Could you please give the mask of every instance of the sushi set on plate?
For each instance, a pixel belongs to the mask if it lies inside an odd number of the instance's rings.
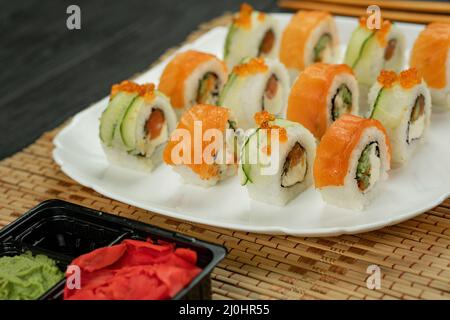
[[[193,42],[185,45],[167,59],[134,79],[111,86],[111,94],[78,114],[54,139],[53,157],[69,177],[103,195],[130,205],[171,217],[197,223],[251,232],[308,236],[321,236],[365,232],[404,221],[437,206],[450,195],[450,26],[432,22],[429,26],[383,21],[374,29],[369,27],[368,20],[335,16],[319,11],[301,11],[295,14],[272,14],[258,12],[243,4],[229,27],[216,27]],[[273,162],[275,169],[267,174],[266,159]],[[210,153],[201,153],[198,162],[196,146]],[[186,144],[185,134],[195,140]],[[257,161],[248,162],[255,154]],[[219,144],[221,135],[227,137]]]

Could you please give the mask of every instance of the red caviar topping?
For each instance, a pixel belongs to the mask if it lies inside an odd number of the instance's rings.
[[[154,98],[155,84],[151,83],[140,85],[132,81],[126,80],[124,81],[123,81],[119,84],[115,84],[112,86],[111,91],[110,98],[114,97],[117,93],[122,92],[138,93],[138,95],[144,97],[144,99],[149,101],[153,99]]]
[[[255,113],[254,118],[257,125],[262,129],[268,129],[268,141],[271,141],[271,130],[278,130],[279,134],[279,141],[282,142],[286,142],[287,140],[287,133],[286,129],[277,125],[271,125],[270,121],[271,122],[275,120],[275,116],[266,111],[262,111],[262,112]]]
[[[384,47],[387,45],[387,41],[386,37],[390,30],[391,26],[391,22],[388,20],[383,20],[382,18],[381,23],[381,28],[372,30],[376,33],[376,37],[380,44]],[[367,17],[363,16],[364,17],[360,17],[359,22],[360,27],[368,29],[367,24]]]
[[[388,70],[382,70],[380,74],[377,79],[380,84],[386,88],[390,88],[398,81],[401,87],[405,89],[409,89],[422,82],[422,77],[416,68],[411,68],[403,71],[398,75],[394,71]]]
[[[395,82],[396,82],[398,78],[396,73],[394,71],[388,70],[382,70],[379,75],[377,79],[377,80],[383,87],[388,88],[392,87]]]
[[[250,28],[251,26],[251,15],[253,11],[253,7],[246,3],[242,3],[244,4],[241,4],[240,11],[237,16],[233,19],[233,23],[238,26],[241,27],[246,28]]]
[[[420,74],[417,69],[413,68],[410,68],[410,69],[402,71],[399,76],[399,80],[400,84],[403,88],[408,89],[413,87],[416,85],[421,83],[422,79],[421,75]]]
[[[287,141],[287,133],[286,129],[277,125],[274,125],[269,128],[268,137],[270,142],[271,132],[273,130],[278,130],[279,134],[279,141],[282,142],[282,143]]]
[[[260,12],[258,16],[258,20],[260,21],[264,21],[266,16],[265,13],[261,12]]]
[[[262,150],[265,153],[270,156],[271,154],[271,150],[270,141],[269,139],[269,144],[263,147]]]
[[[268,128],[270,127],[269,122],[275,120],[275,116],[272,114],[266,111],[261,111],[263,112],[259,112],[255,113],[254,118],[255,121],[257,125],[261,128]]]
[[[233,68],[233,73],[234,73],[240,76],[244,76],[253,74],[258,73],[266,72],[268,70],[268,66],[265,63],[263,59],[259,58],[254,58],[249,61],[249,62],[237,65]]]
[[[359,23],[360,27],[365,28],[367,27],[367,17],[363,16],[359,18]]]
[[[391,22],[388,20],[384,20],[382,23],[381,29],[377,30],[376,35],[377,39],[382,46],[385,47],[387,44],[387,34],[389,33],[391,26]]]

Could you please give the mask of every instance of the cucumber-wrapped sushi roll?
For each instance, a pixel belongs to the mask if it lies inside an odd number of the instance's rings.
[[[217,105],[219,94],[227,80],[227,69],[224,63],[215,56],[207,53],[191,50],[177,54],[165,68],[161,76],[158,89],[169,97],[172,105],[178,117],[179,117],[188,109],[195,104],[208,104]]]
[[[333,16],[326,12],[320,11],[298,11],[291,19],[287,27],[283,32],[280,47],[280,60],[287,68],[291,77],[291,83],[297,78],[298,73],[310,65],[317,62],[322,62],[331,63],[335,61],[338,51],[338,47],[339,43],[336,26]]]
[[[321,138],[329,126],[342,115],[347,113],[358,114],[358,96],[359,94],[357,81],[350,67],[343,64],[336,64],[316,63],[306,68],[299,76],[291,89],[288,102],[287,115],[287,119],[301,124],[311,131],[317,139]]]
[[[423,76],[429,88],[434,106],[432,110],[443,111],[450,111],[450,24],[446,23],[439,23],[435,22],[428,25],[419,35],[414,44],[411,55],[410,66],[416,68]]]
[[[177,127],[172,134],[163,154],[165,163],[169,165],[184,178],[185,182],[205,187],[209,187],[228,177],[235,175],[237,170],[237,163],[236,136],[233,134],[234,130],[234,123],[230,116],[230,110],[217,106],[197,104],[184,113],[179,122]]]
[[[383,126],[379,121],[372,119],[366,119],[351,115],[345,115],[333,123],[322,138],[317,150],[316,158],[314,164],[314,179],[315,187],[320,190],[322,197],[327,203],[341,207],[360,210],[364,208],[375,195],[381,181],[387,178],[387,172],[390,168],[390,161],[391,155],[389,139]]]
[[[276,20],[269,15],[262,12],[254,11],[252,7],[245,3],[241,5],[240,12],[234,17],[227,34],[224,46],[224,60],[230,69],[244,58],[250,57],[260,57],[277,58],[281,33]]]
[[[162,161],[162,152],[170,134],[176,125],[176,117],[168,99],[165,95],[155,89],[153,84],[140,85],[130,81],[125,81],[112,86],[109,104],[101,116],[99,133],[103,148],[110,162],[126,167],[143,171],[150,171]]]
[[[371,112],[370,117],[379,120],[385,128],[390,139],[392,147],[392,164],[397,167],[407,163],[412,153],[423,139],[430,122],[431,106],[431,97],[428,88],[416,69],[413,68],[402,72],[398,75],[392,71],[382,71],[380,74],[376,83],[372,88],[369,95],[369,103]]]
[[[289,78],[286,69],[279,61],[275,60],[259,58],[253,58],[251,59],[245,59],[244,62],[234,67],[224,88],[220,96],[219,105],[229,108],[238,128],[247,129],[254,127],[254,115],[256,112],[265,111],[278,115],[283,115],[289,92]]]
[[[368,107],[368,93],[370,88],[376,81],[377,77],[382,69],[389,69],[398,72],[403,68],[404,63],[405,41],[403,33],[400,32],[397,27],[388,20],[383,20],[380,29],[369,29],[367,26],[367,18],[361,16],[358,27],[353,32],[346,51],[344,62],[348,65],[353,68],[360,87],[360,109],[361,115],[366,115]]]
[[[252,130],[244,142],[241,151],[239,173],[241,184],[245,185],[251,198],[263,202],[283,206],[298,195],[312,184],[313,163],[316,151],[316,141],[312,134],[305,128],[297,123],[282,119],[277,119],[266,111],[255,114],[255,119],[258,125],[256,129]]]

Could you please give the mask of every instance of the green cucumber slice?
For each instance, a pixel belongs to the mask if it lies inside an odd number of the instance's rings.
[[[357,169],[356,174],[356,180],[358,181],[358,185],[362,191],[366,190],[370,185],[371,169],[370,154],[372,150],[372,148],[376,148],[376,142],[372,142],[365,147],[358,161]]]
[[[374,109],[371,116],[372,118],[380,121],[386,129],[393,129],[397,128],[400,124],[403,117],[404,113],[408,111],[407,106],[396,105],[393,101],[395,99],[391,93],[391,90],[384,89],[377,98],[375,104]]]
[[[352,34],[349,44],[347,48],[345,56],[344,63],[354,68],[358,63],[362,56],[365,48],[370,40],[376,33],[365,28],[358,27]]]
[[[223,106],[224,101],[230,89],[234,84],[234,83],[238,77],[236,74],[232,73],[229,78],[221,92],[219,96],[218,103],[219,106]]]
[[[109,103],[106,109],[104,110],[100,119],[100,128],[99,133],[101,141],[110,147],[114,137],[114,133],[122,118],[123,114],[128,107],[133,101],[137,94],[124,92],[119,92]]]
[[[381,88],[378,93],[373,106],[371,113],[369,118],[373,118],[374,116],[375,110],[376,110],[380,100],[383,92],[383,88]]]
[[[273,122],[273,124],[277,125],[284,128],[288,128],[290,127],[296,126],[300,125],[296,122],[295,122],[280,118],[276,118]]]
[[[314,62],[320,62],[321,60],[321,55],[322,51],[326,48],[331,41],[331,35],[329,34],[323,34],[319,39],[319,40],[313,49],[314,53]]]
[[[223,88],[219,96],[218,102],[218,106],[223,106],[224,101],[227,97],[229,92],[231,89],[236,83],[239,78],[237,74],[232,72],[231,72],[226,83]],[[252,59],[248,57],[245,57],[240,60],[239,64],[247,63]]]
[[[230,24],[225,41],[224,48],[224,58],[225,60],[228,56],[230,51],[231,43],[232,39],[234,35],[238,29],[234,24]]]
[[[248,182],[253,183],[253,182],[250,175],[251,168],[251,164],[246,162],[250,159],[245,159],[247,158],[245,157],[249,158],[249,146],[248,144],[250,140],[251,139],[257,134],[260,129],[261,128],[257,128],[252,134],[248,136],[248,137],[244,143],[244,145],[242,149],[242,155],[241,159],[243,159],[243,161],[241,165],[241,169],[244,174],[241,178],[241,185],[246,185]]]
[[[140,110],[145,102],[143,97],[137,97],[129,106],[125,112],[123,119],[120,125],[120,132],[122,140],[127,150],[128,151],[133,151],[136,147],[136,134],[137,118]]]

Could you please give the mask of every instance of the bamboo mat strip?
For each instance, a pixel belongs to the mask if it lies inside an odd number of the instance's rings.
[[[213,299],[450,299],[450,200],[446,200],[439,206],[411,220],[376,231],[355,235],[319,238],[255,234],[195,224],[169,218],[106,198],[92,190],[80,185],[62,173],[51,157],[53,147],[52,140],[60,128],[44,134],[34,143],[22,151],[0,162],[0,227],[6,225],[40,202],[49,199],[58,198],[133,219],[149,223],[171,230],[187,234],[208,241],[224,245],[228,248],[230,254],[214,269],[212,277]],[[369,275],[366,271],[370,264],[377,264],[381,269],[381,290],[367,289],[366,282]],[[212,27],[227,24],[231,15],[226,15],[201,26],[187,41],[191,41]],[[174,51],[169,49],[163,58]]]
[[[364,16],[367,14],[366,10],[367,6],[354,6],[349,3],[339,3],[338,5],[336,1],[332,3],[326,1],[328,0],[318,1],[292,0],[278,0],[278,5],[280,8],[292,10],[296,11],[301,10],[316,10],[327,11],[333,14],[340,15],[357,17]],[[439,21],[448,23],[450,22],[450,18],[445,10],[447,8],[435,8],[440,14],[408,11],[402,10],[390,10],[382,5],[380,5],[383,18],[395,21],[402,21],[422,24]]]

